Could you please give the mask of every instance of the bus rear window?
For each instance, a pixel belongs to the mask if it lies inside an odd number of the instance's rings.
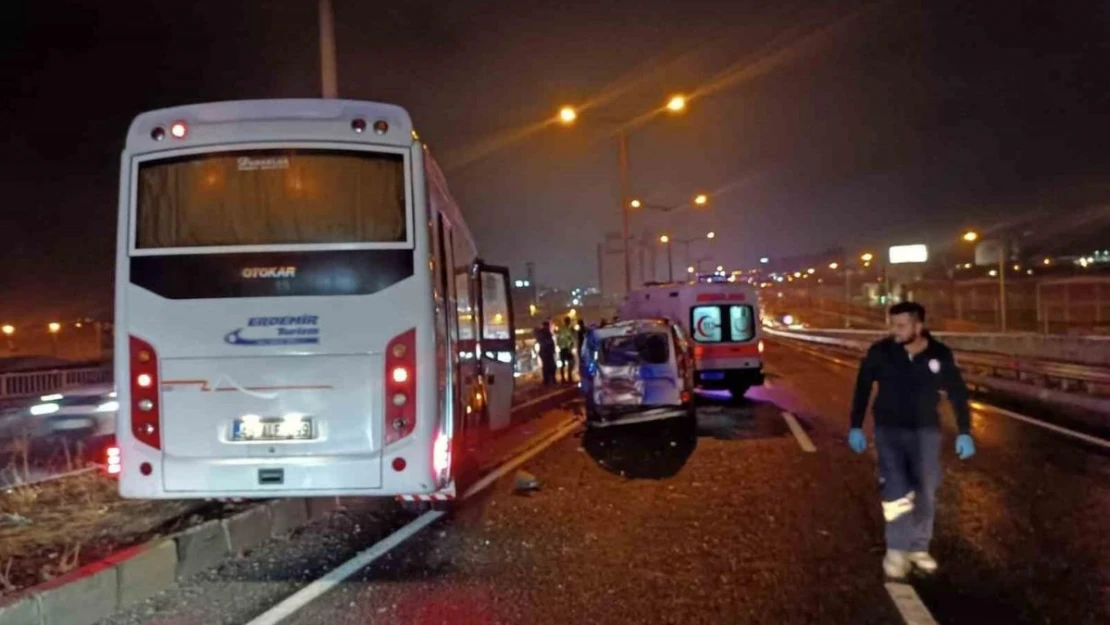
[[[336,150],[283,149],[221,152],[142,162],[138,171],[136,244],[138,248],[168,248],[255,245],[402,242],[406,237],[404,158],[399,154]]]
[[[701,343],[738,342],[747,342],[754,338],[755,332],[753,308],[749,305],[704,305],[691,308],[691,329],[694,340]],[[727,317],[728,323],[722,323]]]

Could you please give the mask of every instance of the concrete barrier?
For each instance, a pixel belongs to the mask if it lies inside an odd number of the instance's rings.
[[[176,576],[179,580],[214,566],[230,554],[230,547],[226,531],[222,523],[218,520],[212,520],[190,528],[175,537],[177,549],[177,567]]]
[[[142,545],[111,557],[108,560],[116,564],[118,571],[118,599],[119,607],[126,607],[146,599],[171,586],[176,579],[178,557],[176,542],[172,539],[166,539],[151,545]]]
[[[270,503],[273,522],[272,531],[272,536],[282,536],[305,524],[309,519],[307,505],[305,499],[280,499]]]
[[[261,503],[229,518],[209,521],[153,543],[132,547],[55,579],[0,600],[0,625],[91,625],[122,609],[170,588],[175,582],[218,565],[228,556],[254,547],[270,538],[283,536],[310,521],[309,506],[306,499],[287,499]],[[313,520],[322,518],[339,506],[337,498],[320,498],[319,503],[313,504]]]
[[[0,625],[41,625],[42,621],[40,596],[36,595],[24,597],[0,606]]]
[[[272,536],[273,520],[271,508],[267,506],[257,506],[222,521],[223,529],[226,533],[230,553],[241,553],[260,544]]]

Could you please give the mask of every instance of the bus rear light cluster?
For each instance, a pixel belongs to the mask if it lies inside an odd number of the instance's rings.
[[[157,354],[150,344],[131,335],[130,340],[130,349],[131,403],[130,418],[132,433],[136,440],[157,449],[161,449],[158,371]]]
[[[386,348],[386,397],[390,399],[385,407],[386,413],[385,441],[387,445],[402,439],[413,432],[416,424],[415,397],[416,382],[415,377],[415,328],[392,339]]]
[[[169,130],[169,135],[177,139],[184,139],[188,133],[188,125],[183,121],[176,121],[171,124]],[[162,126],[157,126],[151,130],[150,137],[155,141],[161,141],[165,139],[167,135],[167,131]]]
[[[116,475],[120,473],[121,469],[121,465],[120,448],[116,446],[107,447],[106,454],[106,470],[109,475]]]

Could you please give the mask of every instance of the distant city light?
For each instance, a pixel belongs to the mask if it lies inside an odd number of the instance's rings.
[[[993,269],[989,271],[989,276],[992,277],[997,277],[998,275],[998,271]]]
[[[831,262],[828,266],[829,268],[834,270],[838,269],[839,265],[837,262]]]
[[[761,257],[760,259],[760,263],[765,264],[769,263],[769,258],[767,257]]]
[[[807,273],[811,275],[815,273],[816,271],[816,269],[811,267],[807,269]]]
[[[873,260],[874,257],[872,253],[865,253],[861,255],[860,259],[866,263],[868,263]]]
[[[2,331],[4,335],[10,336],[14,334],[15,330],[15,327],[9,324],[7,324],[0,327],[0,331]]]

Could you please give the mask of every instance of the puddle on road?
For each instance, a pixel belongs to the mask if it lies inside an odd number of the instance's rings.
[[[746,398],[738,402],[724,402],[706,401],[698,407],[698,436],[714,438],[720,440],[745,440],[786,437],[791,435],[788,427],[781,416],[782,408],[772,402]]]

